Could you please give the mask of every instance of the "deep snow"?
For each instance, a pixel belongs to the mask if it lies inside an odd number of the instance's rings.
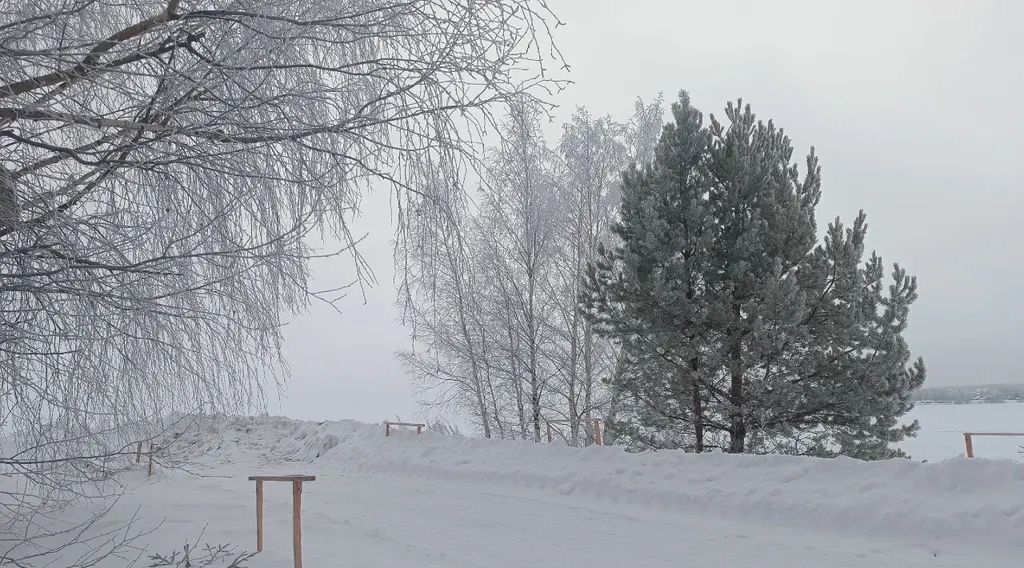
[[[1024,464],[1007,461],[953,459],[937,464],[899,460],[872,463],[777,456],[690,455],[674,452],[631,455],[611,447],[578,449],[518,442],[456,438],[403,431],[384,439],[382,427],[351,422],[308,422],[266,417],[208,420],[170,444],[172,456],[188,460],[190,472],[163,467],[149,480],[140,470],[126,476],[129,490],[103,524],[110,528],[139,511],[138,527],[163,521],[160,530],[139,542],[152,551],[169,551],[204,532],[202,541],[254,548],[254,487],[245,477],[252,474],[297,473],[318,475],[317,481],[306,484],[303,505],[305,567],[337,566],[538,567],[611,566],[907,567],[1019,566],[1024,553]],[[269,483],[266,490],[266,549],[249,564],[255,568],[291,566],[289,486]],[[123,566],[114,560],[100,566]]]

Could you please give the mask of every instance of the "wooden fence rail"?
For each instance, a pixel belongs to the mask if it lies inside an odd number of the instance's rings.
[[[386,437],[390,436],[391,426],[416,427],[417,434],[421,434],[424,429],[425,429],[427,424],[419,423],[395,422],[385,421],[383,423],[385,426],[385,435]]]
[[[1007,436],[1014,437],[1024,437],[1024,433],[994,432],[965,432],[964,434],[965,443],[966,457],[970,458],[974,458],[973,443],[972,438],[975,436],[998,436],[1003,437]]]

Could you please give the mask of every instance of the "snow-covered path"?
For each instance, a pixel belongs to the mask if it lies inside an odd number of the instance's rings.
[[[674,511],[546,493],[542,491],[435,479],[423,480],[401,475],[337,474],[314,470],[319,480],[305,485],[303,508],[305,565],[311,568],[333,566],[376,567],[418,566],[431,567],[537,567],[597,566],[676,567],[680,566],[851,567],[913,567],[1020,566],[1009,550],[963,549],[960,543],[907,543],[900,534],[867,537],[772,523],[736,521],[682,510]],[[249,549],[253,548],[253,487],[242,477],[234,479],[176,477],[142,487],[118,505],[125,514],[140,506],[144,520],[165,519],[152,549],[167,550],[194,538],[205,523],[205,540],[212,543],[234,543]],[[290,487],[286,484],[267,484],[265,513],[267,518],[265,551],[250,562],[254,568],[290,566]],[[310,471],[308,464],[295,464],[282,471]]]
[[[254,549],[254,488],[245,478],[254,473],[298,473],[318,475],[317,481],[306,484],[303,501],[305,567],[549,567],[599,566],[630,567],[728,566],[795,567],[1019,567],[1024,543],[1012,535],[1024,520],[1024,465],[978,461],[974,463],[990,486],[1002,478],[1014,492],[1004,495],[1003,508],[994,508],[987,488],[971,488],[940,469],[921,469],[932,464],[895,463],[889,466],[851,462],[833,472],[826,471],[834,461],[791,458],[739,459],[734,456],[709,457],[707,468],[692,466],[690,459],[628,456],[606,448],[583,450],[400,434],[384,441],[377,428],[280,422],[260,425],[247,432],[230,427],[219,442],[205,434],[182,446],[204,477],[167,470],[147,481],[140,472],[108,522],[126,518],[139,507],[143,523],[165,520],[159,532],[148,537],[151,550],[167,551],[193,540],[206,525],[203,541]],[[291,564],[290,489],[286,483],[267,483],[265,551],[249,563],[254,568],[282,568]],[[946,505],[924,502],[912,511],[894,493],[933,477],[938,488],[923,487],[913,499],[928,499],[931,490],[950,491]],[[886,492],[871,495],[865,488],[890,486],[892,508],[871,516],[863,512]],[[784,492],[818,492],[800,497],[821,507],[806,519],[791,514],[801,501]],[[851,467],[855,476],[878,476],[889,468],[889,479],[872,479],[854,488],[840,473]],[[734,463],[754,484],[742,486],[721,466]],[[671,475],[673,469],[689,465],[693,479]],[[613,490],[630,479],[644,491]],[[794,460],[812,468],[803,474],[789,465]],[[1006,525],[1006,533],[987,534],[986,527]],[[962,539],[947,538],[946,532],[960,526]],[[706,487],[695,486],[694,478],[708,478],[715,476]],[[695,493],[718,492],[703,500]],[[708,504],[721,501],[721,512]]]
[[[970,555],[904,544],[894,540],[887,542],[779,526],[729,521],[683,511],[672,513],[628,506],[624,507],[519,491],[497,491],[491,488],[367,478],[349,479],[351,486],[342,494],[345,500],[323,519],[346,519],[356,531],[354,540],[374,543],[355,566],[399,566],[399,558],[389,557],[388,551],[395,547],[403,552],[402,557],[418,565],[484,567],[642,566],[646,567],[715,566],[844,567],[849,566],[902,567],[1019,566],[1005,558]],[[323,542],[332,542],[330,531],[322,531]],[[338,515],[342,507],[350,507],[349,515]]]

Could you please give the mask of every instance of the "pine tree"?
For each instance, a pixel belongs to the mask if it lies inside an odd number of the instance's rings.
[[[620,218],[611,229],[621,244],[608,251],[601,249],[599,260],[590,268],[589,292],[584,299],[585,310],[595,320],[597,332],[612,335],[621,342],[624,371],[617,373],[615,386],[642,402],[644,422],[671,420],[689,423],[692,429],[692,443],[677,441],[676,445],[691,445],[697,451],[703,451],[704,429],[703,397],[700,392],[702,369],[699,334],[705,328],[704,283],[699,279],[705,271],[709,238],[713,229],[705,204],[708,192],[705,164],[710,137],[703,125],[702,115],[691,106],[687,95],[683,92],[671,108],[675,122],[664,127],[652,164],[634,164],[623,173]]]
[[[924,381],[923,361],[912,362],[904,334],[911,304],[917,297],[916,280],[896,264],[886,289],[884,263],[873,253],[864,261],[865,216],[862,212],[848,230],[836,219],[819,245],[813,211],[820,198],[820,169],[812,149],[803,177],[792,161],[793,146],[780,128],[760,122],[741,101],[726,108],[727,125],[712,117],[707,129],[684,93],[673,107],[674,123],[665,127],[652,164],[625,171],[620,219],[613,229],[622,243],[606,252],[593,267],[584,306],[602,331],[620,341],[627,364],[614,385],[639,399],[647,410],[637,414],[633,432],[645,433],[645,444],[681,445],[655,432],[678,431],[677,423],[688,424],[693,433],[693,450],[702,451],[706,437],[733,452],[771,452],[880,458],[899,454],[891,446],[916,430],[916,424],[901,426],[898,419],[911,408],[910,393]]]
[[[801,182],[796,167],[791,165],[792,147],[783,132],[770,123],[759,123],[749,109],[740,103],[727,105],[728,128],[712,116],[710,129],[713,139],[707,160],[711,187],[707,205],[712,221],[719,229],[711,246],[711,262],[706,274],[709,291],[709,331],[716,336],[710,357],[722,370],[722,412],[727,418],[730,452],[744,452],[749,420],[763,423],[765,411],[759,400],[765,399],[779,370],[780,359],[794,353],[792,346],[802,332],[801,292],[796,271],[815,245],[814,207],[820,196],[819,172],[813,152],[807,159],[808,175]]]

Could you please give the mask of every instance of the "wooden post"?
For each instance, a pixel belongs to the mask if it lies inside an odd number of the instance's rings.
[[[294,568],[302,568],[301,535],[301,516],[300,518],[301,504],[302,481],[297,480],[292,481],[293,491],[293,546]]]
[[[291,482],[292,486],[293,520],[293,558],[295,568],[302,568],[301,539],[301,504],[302,482],[307,481],[316,481],[316,476],[300,475],[283,475],[272,476],[249,476],[249,481],[256,481],[257,537],[257,552],[262,552],[263,542],[263,481]]]
[[[151,476],[153,472],[153,461],[154,449],[157,447],[153,444],[150,444],[149,449],[148,458],[149,456],[148,463],[148,468],[147,477]]]
[[[140,463],[141,462],[141,458],[142,446],[143,444],[140,440],[137,444],[136,453],[136,463]]]
[[[422,426],[421,425],[417,425],[417,433],[418,435],[421,434],[422,430]]]
[[[261,552],[263,548],[263,480],[256,480],[256,519],[257,541],[257,552]]]
[[[966,452],[966,457],[973,458],[974,456],[972,440],[972,433],[964,433],[965,444]]]
[[[388,437],[389,437],[390,433],[390,424],[389,422],[385,422],[385,436]]]

